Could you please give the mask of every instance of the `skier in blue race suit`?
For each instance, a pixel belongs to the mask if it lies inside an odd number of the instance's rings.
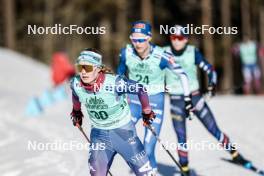
[[[209,82],[208,87],[208,95],[214,95],[215,89],[217,82],[217,76],[215,71],[211,64],[207,61],[196,47],[192,45],[188,44],[188,35],[186,35],[183,27],[176,25],[176,33],[171,35],[170,36],[171,45],[163,48],[168,52],[172,53],[174,56],[175,62],[182,66],[188,76],[192,98],[192,103],[195,108],[194,112],[203,125],[222,145],[232,156],[232,159],[235,163],[240,164],[247,168],[252,167],[252,163],[247,160],[237,151],[235,146],[231,142],[228,136],[220,130],[217,124],[214,116],[209,107],[205,101],[199,90],[199,83],[198,79],[197,66],[206,73],[208,77]],[[188,152],[186,142],[187,142],[186,129],[186,117],[189,115],[185,113],[185,107],[183,90],[179,81],[179,78],[169,70],[167,68],[166,73],[166,84],[168,88],[170,96],[171,108],[171,112],[173,124],[178,140],[180,147],[178,147],[178,154],[180,159],[180,163],[186,175],[193,175],[188,166]]]
[[[151,26],[149,23],[142,21],[138,21],[133,23],[131,31],[130,39],[132,44],[127,44],[126,47],[121,49],[120,56],[120,60],[119,65],[117,71],[118,74],[123,75],[127,73],[129,78],[138,82],[142,84],[146,87],[149,97],[151,106],[156,115],[156,119],[154,120],[152,125],[154,128],[157,134],[159,134],[163,120],[164,112],[164,106],[165,68],[171,69],[173,73],[179,76],[181,84],[183,88],[184,92],[185,110],[186,114],[189,114],[192,108],[189,89],[188,85],[188,79],[186,75],[180,66],[171,61],[171,54],[167,53],[160,47],[151,43],[150,44],[151,36]],[[155,157],[155,145],[157,141],[154,135],[146,127],[144,138],[144,143],[145,149],[150,159],[151,165],[156,173],[157,171],[157,163]],[[141,106],[139,102],[138,97],[134,95],[129,95],[129,103],[133,119],[134,124],[141,118]]]

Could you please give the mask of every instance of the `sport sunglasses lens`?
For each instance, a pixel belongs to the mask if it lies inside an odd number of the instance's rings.
[[[87,73],[88,73],[93,71],[93,65],[77,65],[77,68],[78,72],[81,72],[83,68]]]
[[[131,39],[133,43],[138,43],[136,42],[141,43],[148,41],[146,40],[148,39]]]
[[[184,36],[172,35],[170,37],[171,40],[175,40],[178,39],[180,41],[184,40]]]

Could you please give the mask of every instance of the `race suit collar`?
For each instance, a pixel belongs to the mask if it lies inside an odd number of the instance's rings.
[[[186,49],[188,45],[189,44],[186,44],[183,49],[179,50],[175,50],[172,46],[171,44],[170,46],[171,50],[174,55],[177,56],[181,56],[184,52]]]
[[[82,82],[82,79],[81,82],[81,87],[82,87],[86,90],[90,91],[91,92],[98,92],[103,83],[104,83],[105,79],[105,74],[103,72],[99,72],[98,76],[93,84],[89,85],[91,84],[86,84]]]

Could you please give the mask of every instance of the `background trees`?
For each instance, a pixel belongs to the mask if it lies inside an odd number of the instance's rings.
[[[0,15],[0,46],[13,49],[31,56],[45,63],[49,63],[52,53],[59,50],[65,50],[73,61],[80,50],[87,47],[94,47],[100,49],[106,58],[105,61],[108,66],[115,68],[118,61],[118,51],[129,41],[128,36],[131,22],[141,19],[149,21],[153,26],[154,31],[153,40],[156,44],[164,45],[168,44],[168,36],[159,34],[159,24],[192,24],[199,26],[203,24],[207,24],[213,26],[237,26],[239,33],[236,35],[194,35],[190,36],[191,42],[198,46],[203,52],[210,62],[214,63],[220,77],[220,88],[225,89],[231,88],[240,83],[240,73],[237,68],[240,64],[238,59],[233,58],[230,51],[233,44],[242,40],[245,34],[264,45],[264,2],[261,0],[226,0],[219,1],[205,0],[190,0],[182,1],[160,0],[136,0],[132,1],[122,0],[77,0],[73,1],[67,0],[58,0],[54,1],[44,0],[1,0]],[[64,26],[75,24],[79,26],[105,26],[108,35],[27,35],[27,24],[35,24],[41,26],[52,26],[55,24],[61,24]],[[264,60],[262,64],[264,68]]]

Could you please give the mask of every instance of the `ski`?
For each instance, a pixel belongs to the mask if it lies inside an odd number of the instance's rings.
[[[232,160],[230,159],[222,158],[223,161],[230,163],[235,165],[240,166],[244,168],[252,171],[262,176],[264,176],[264,170],[262,170],[258,168],[251,163],[250,165],[246,166],[236,163]]]
[[[188,176],[206,176],[203,174],[199,174],[195,171],[197,170],[191,169],[190,168],[190,172]]]

